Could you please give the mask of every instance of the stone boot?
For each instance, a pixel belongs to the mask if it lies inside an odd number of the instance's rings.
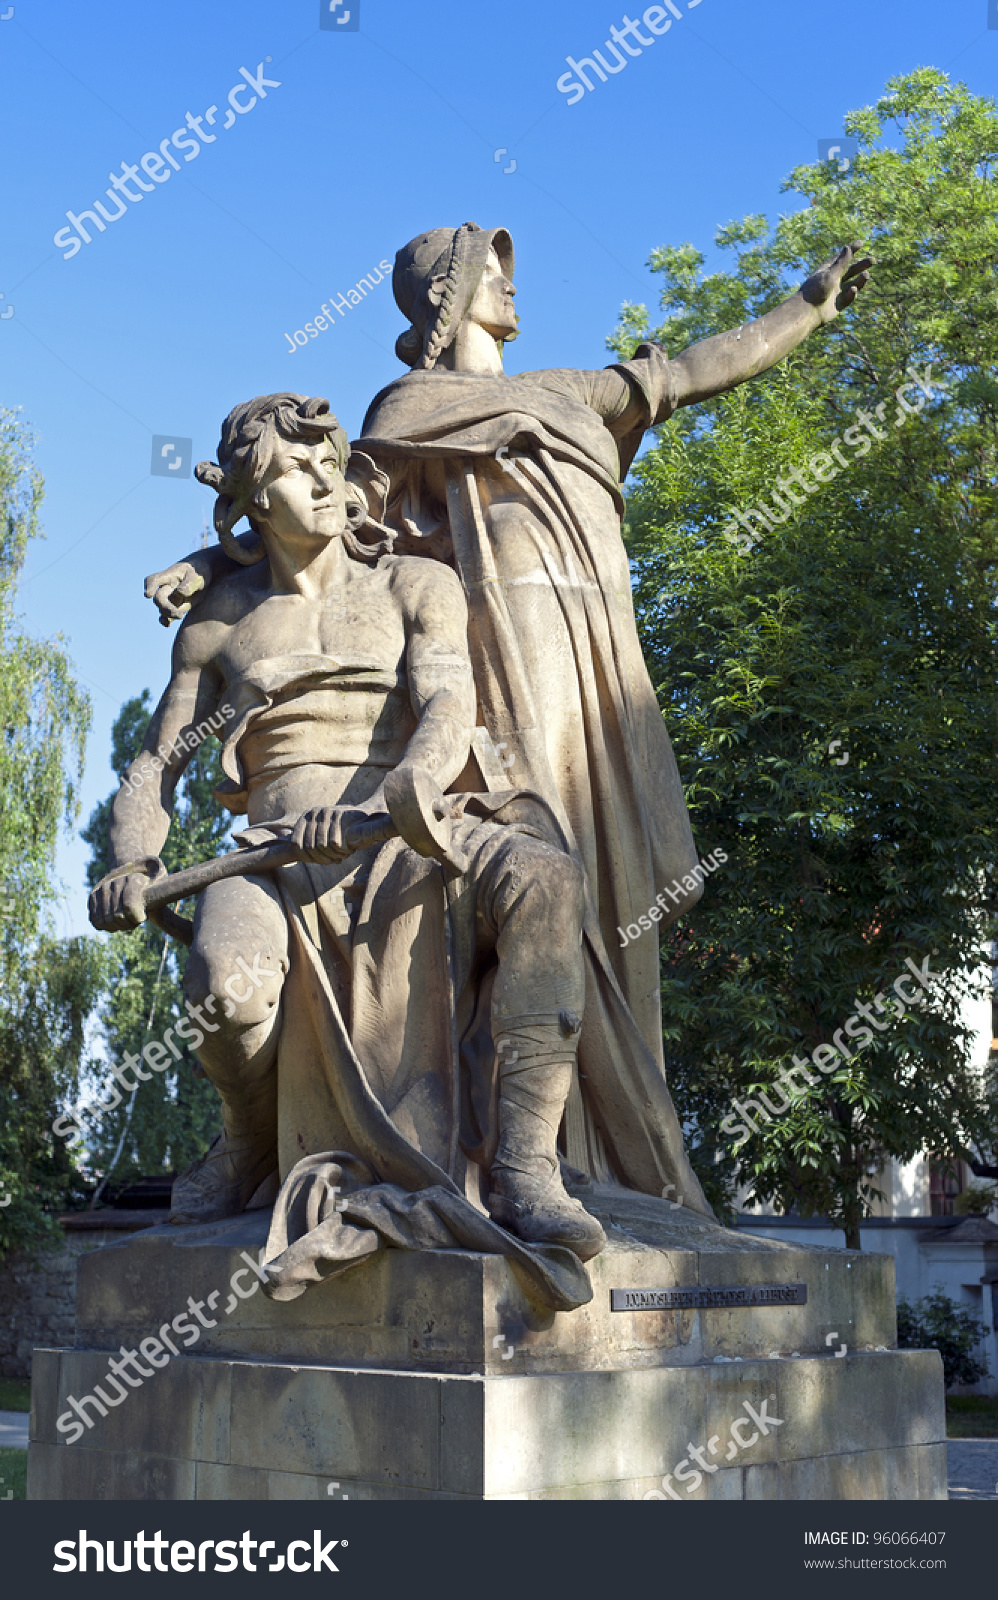
[[[572,1078],[579,1019],[563,1013],[560,1019],[526,1018],[504,1023],[502,1037],[496,1041],[500,1067],[499,1142],[491,1173],[488,1209],[493,1220],[527,1243],[563,1245],[586,1261],[601,1251],[607,1241],[601,1226],[563,1186],[556,1139]]]
[[[173,1184],[170,1222],[179,1225],[215,1222],[242,1213],[257,1188],[278,1166],[277,1150],[271,1137],[233,1136],[228,1130],[228,1116],[223,1120],[223,1132],[216,1137],[205,1154],[191,1165]]]
[[[170,1222],[220,1222],[245,1210],[264,1179],[277,1170],[277,1145],[275,1141],[275,1122],[268,1096],[246,1096],[243,1106],[230,1105],[231,1089],[222,1103],[222,1129],[202,1156],[174,1181]]]

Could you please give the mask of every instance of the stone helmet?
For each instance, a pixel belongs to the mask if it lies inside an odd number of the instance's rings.
[[[482,229],[470,221],[458,229],[440,228],[419,235],[397,252],[393,276],[393,290],[397,306],[413,325],[396,340],[396,355],[410,367],[431,371],[442,351],[451,344],[473,300],[483,275],[490,249],[495,249],[504,275],[511,280],[514,268],[514,254],[510,235],[504,228]]]

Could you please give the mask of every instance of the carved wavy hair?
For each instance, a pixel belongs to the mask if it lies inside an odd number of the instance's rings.
[[[195,469],[196,479],[217,491],[213,520],[222,547],[233,561],[249,566],[266,556],[253,512],[266,513],[270,507],[265,485],[279,441],[315,444],[327,438],[334,449],[340,471],[345,473],[350,456],[347,435],[331,412],[326,399],[287,392],[258,397],[234,408],[223,423],[218,451],[218,462],[200,462]],[[348,554],[371,563],[390,550],[392,535],[371,517],[364,492],[347,478],[346,489],[348,528],[342,536]],[[256,546],[248,550],[239,543],[232,530],[245,514],[257,538]],[[363,543],[356,535],[367,522],[388,536],[376,545]]]

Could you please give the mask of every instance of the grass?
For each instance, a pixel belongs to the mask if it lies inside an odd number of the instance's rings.
[[[14,1500],[26,1500],[27,1450],[0,1446],[0,1500],[6,1499],[12,1490]],[[25,1380],[0,1378],[0,1410],[26,1412],[30,1411],[30,1384]]]
[[[957,1396],[946,1398],[947,1437],[952,1439],[969,1438],[998,1438],[998,1397],[980,1396]]]
[[[0,1410],[17,1411],[30,1412],[30,1383],[26,1380],[0,1378]]]
[[[0,1446],[0,1500],[7,1498],[10,1491],[13,1491],[13,1499],[26,1500],[27,1450]]]

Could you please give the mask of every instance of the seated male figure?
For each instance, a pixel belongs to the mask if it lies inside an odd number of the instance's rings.
[[[424,768],[445,791],[467,766],[476,714],[464,592],[454,572],[438,562],[392,554],[390,536],[374,548],[359,536],[373,520],[364,490],[345,476],[350,455],[346,436],[324,401],[280,393],[237,406],[224,423],[217,464],[200,464],[198,476],[217,490],[216,528],[241,567],[216,583],[178,631],[171,680],[150,724],[142,751],[169,750],[158,785],[123,783],[112,810],[109,836],[111,868],[160,852],[168,832],[175,786],[192,753],[191,730],[221,711],[229,721],[219,800],[248,817],[250,839],[291,836],[303,859],[335,875],[352,852],[351,830],[384,811],[385,774],[401,765]],[[563,1189],[556,1140],[571,1080],[584,997],[582,875],[569,854],[530,830],[486,818],[464,824],[469,866],[461,890],[473,899],[478,956],[493,960],[491,1026],[498,1067],[497,1145],[493,1140],[488,1206],[493,1219],[529,1243],[563,1244],[585,1259],[603,1247],[600,1225]],[[209,1006],[241,961],[257,975],[244,1001],[213,1015],[199,1058],[222,1099],[223,1132],[204,1158],[174,1185],[174,1220],[205,1222],[240,1212],[277,1164],[277,1062],[290,953],[278,874],[229,878],[208,888],[199,899],[184,986],[190,1002]],[[91,921],[101,929],[128,929],[142,920],[143,876],[105,880],[91,895]],[[249,554],[232,529],[245,513],[259,543]],[[377,473],[362,457],[352,471],[369,473],[368,490]]]

